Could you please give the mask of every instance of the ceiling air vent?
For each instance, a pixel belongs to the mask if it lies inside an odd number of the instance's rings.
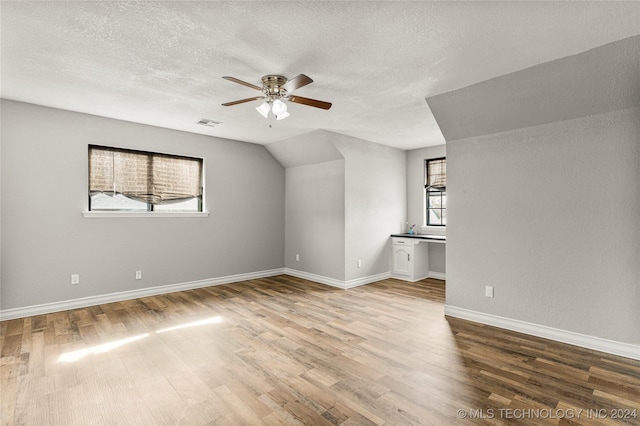
[[[214,127],[223,123],[216,121],[202,118],[198,123],[197,121],[197,124],[209,127]]]

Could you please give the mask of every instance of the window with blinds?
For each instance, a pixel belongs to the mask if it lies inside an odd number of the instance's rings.
[[[446,226],[446,158],[425,160],[425,224],[428,226]]]
[[[89,211],[158,211],[199,212],[203,211],[202,200],[203,188],[202,181],[203,159],[101,146],[89,145],[88,157],[89,167]]]

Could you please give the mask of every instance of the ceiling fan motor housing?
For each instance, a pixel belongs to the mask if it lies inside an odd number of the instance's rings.
[[[288,79],[286,77],[279,75],[266,75],[262,77],[263,91],[270,99],[276,97],[281,97],[285,96],[287,92],[282,86],[287,83]]]

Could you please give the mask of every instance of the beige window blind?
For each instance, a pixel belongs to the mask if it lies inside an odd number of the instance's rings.
[[[190,199],[202,196],[202,159],[123,149],[89,145],[89,189],[90,195],[101,193],[112,195],[121,194],[129,198],[155,205]]]
[[[441,159],[426,160],[426,175],[425,188],[432,190],[441,191],[446,190],[446,158],[439,158]]]

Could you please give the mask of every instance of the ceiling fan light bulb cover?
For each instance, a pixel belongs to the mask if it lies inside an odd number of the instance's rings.
[[[285,119],[286,118],[290,116],[290,114],[289,113],[285,111],[284,113],[277,115],[276,114],[276,119],[279,120]]]
[[[287,107],[285,103],[278,99],[277,99],[273,102],[272,111],[276,116],[278,116],[282,115],[287,112]]]
[[[267,102],[263,102],[259,107],[256,107],[256,109],[263,117],[268,118],[268,116],[270,108],[269,104]]]

